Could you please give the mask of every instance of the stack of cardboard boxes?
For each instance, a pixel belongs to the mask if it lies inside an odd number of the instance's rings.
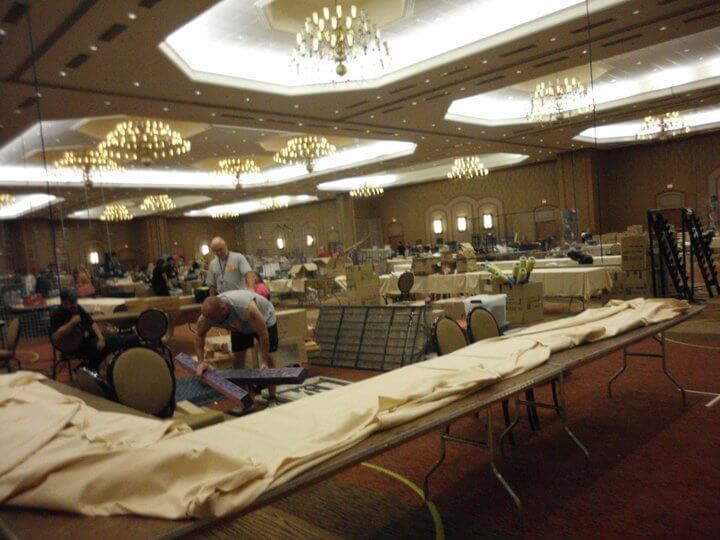
[[[620,237],[621,253],[621,270],[613,272],[614,294],[624,298],[648,297],[652,295],[652,279],[650,267],[649,241],[641,226],[629,226],[627,232]]]
[[[478,270],[478,268],[475,251],[472,245],[468,243],[461,243],[456,258],[456,272],[459,273],[473,272]]]
[[[380,280],[376,264],[365,264],[356,266],[351,265],[347,265],[345,269],[347,284],[347,293],[349,305],[377,306],[382,304],[380,293]]]
[[[412,272],[416,275],[429,275],[434,273],[435,258],[431,257],[424,257],[414,257],[412,265]]]
[[[492,282],[488,282],[485,287],[485,292],[496,294],[507,294],[506,313],[507,321],[512,324],[531,324],[543,321],[543,307],[544,295],[543,284],[539,282],[511,285]]]

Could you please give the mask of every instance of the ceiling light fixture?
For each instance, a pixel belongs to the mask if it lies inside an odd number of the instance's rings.
[[[270,197],[259,200],[261,206],[263,210],[275,210],[288,207],[290,201],[290,197],[286,196],[280,196],[276,197]]]
[[[231,210],[223,210],[212,213],[211,217],[214,219],[230,219],[237,218],[240,214],[239,212]]]
[[[53,166],[58,169],[68,169],[82,173],[84,186],[88,188],[93,186],[92,178],[94,173],[101,173],[107,171],[122,171],[123,169],[108,153],[102,150],[88,149],[76,151],[67,151],[63,153],[62,157],[54,162]]]
[[[335,153],[336,147],[330,143],[325,137],[315,136],[300,136],[289,140],[284,148],[275,154],[273,158],[275,162],[283,164],[304,164],[309,174],[313,172],[315,161],[318,159]]]
[[[0,209],[1,209],[7,206],[14,204],[16,199],[13,195],[6,193],[2,194],[0,194]]]
[[[353,198],[369,198],[379,196],[384,193],[384,188],[380,186],[374,185],[366,182],[358,187],[351,190],[349,195]]]
[[[227,159],[223,159],[218,162],[218,167],[215,172],[217,174],[232,175],[236,180],[236,187],[237,189],[241,188],[241,178],[246,176],[260,173],[260,168],[253,159],[247,158],[229,158]]]
[[[646,116],[636,134],[636,140],[648,140],[657,139],[661,141],[665,140],[669,137],[673,137],[691,132],[691,129],[686,123],[682,115],[678,111],[666,112],[663,116]]]
[[[182,155],[188,153],[191,148],[191,143],[183,138],[179,132],[174,130],[165,122],[145,119],[146,120],[135,120],[119,123],[114,130],[107,134],[105,139],[98,148],[105,151],[114,159],[130,161],[140,161],[143,165],[150,166],[157,159]]]
[[[572,79],[565,78],[562,82],[558,79],[555,83],[549,82],[538,83],[531,101],[530,111],[526,117],[530,122],[543,122],[566,119],[572,116],[589,112],[593,107],[593,100],[589,92],[582,83],[573,77]]]
[[[479,156],[464,156],[454,160],[451,171],[447,175],[448,178],[452,180],[469,180],[489,175],[489,171],[484,165]]]
[[[298,71],[310,69],[321,72],[331,66],[335,66],[335,73],[340,77],[344,77],[348,71],[347,63],[352,62],[362,70],[384,68],[390,60],[390,54],[387,42],[381,40],[380,29],[373,23],[365,12],[352,5],[347,10],[336,4],[334,8],[324,7],[321,13],[315,12],[307,18],[303,29],[296,34],[296,45],[291,54],[291,63]]]
[[[125,205],[121,204],[110,204],[105,206],[104,213],[98,218],[102,221],[117,222],[132,220],[134,217]]]
[[[166,194],[160,194],[158,195],[149,195],[144,198],[143,203],[139,206],[143,210],[157,212],[161,212],[171,210],[176,208],[176,205],[172,199]]]

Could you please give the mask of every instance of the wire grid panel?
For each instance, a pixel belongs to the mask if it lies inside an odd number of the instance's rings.
[[[388,371],[422,360],[427,346],[429,333],[427,327],[427,308],[423,306],[403,306],[399,307],[385,306],[335,306],[321,308],[315,338],[320,348],[320,356],[312,362],[320,365]]]

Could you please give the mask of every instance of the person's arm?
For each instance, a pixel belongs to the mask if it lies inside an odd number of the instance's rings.
[[[248,323],[254,333],[259,337],[260,349],[262,356],[262,362],[261,369],[267,369],[271,362],[269,337],[269,333],[266,325],[265,320],[256,303],[253,302],[248,309]]]
[[[76,326],[81,322],[81,316],[76,314],[77,315],[73,315],[69,321],[55,330],[52,335],[52,339],[55,341],[59,341],[68,335],[72,330]]]
[[[202,315],[198,320],[197,325],[197,331],[194,342],[198,363],[196,370],[196,375],[199,376],[208,368],[207,362],[205,364],[204,357],[205,339],[207,334],[210,329],[210,325]]]
[[[242,274],[247,290],[254,292],[254,279],[253,272],[252,268],[245,257],[243,255],[239,255],[239,270]]]
[[[104,349],[106,344],[104,336],[98,324],[93,321],[91,327],[93,331],[97,337],[97,349],[100,351]]]
[[[217,296],[217,291],[216,276],[212,266],[212,261],[208,268],[205,283],[209,288],[210,296]]]

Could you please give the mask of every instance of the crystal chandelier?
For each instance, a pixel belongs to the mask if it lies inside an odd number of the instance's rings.
[[[385,192],[383,187],[370,184],[364,183],[360,186],[349,191],[352,198],[368,198],[382,195]]]
[[[254,175],[260,173],[260,169],[253,159],[247,158],[229,158],[218,161],[218,169],[214,172],[217,174],[224,174],[233,176],[236,180],[236,187],[237,189],[241,188],[241,178],[250,175]]]
[[[455,159],[451,170],[447,175],[448,179],[459,180],[467,180],[489,175],[489,171],[484,165],[479,156],[466,156]]]
[[[174,202],[167,194],[160,194],[158,195],[149,195],[144,198],[143,202],[140,206],[141,210],[152,211],[159,211],[159,212],[171,210],[177,207]]]
[[[13,195],[6,193],[2,194],[0,194],[0,209],[1,209],[7,206],[14,204],[16,199]]]
[[[165,122],[145,119],[121,122],[107,135],[105,140],[99,145],[99,149],[107,152],[114,159],[126,161],[139,161],[144,165],[149,166],[156,160],[185,154],[190,151],[191,143],[183,138],[179,132],[174,130]]]
[[[274,210],[288,207],[290,198],[286,196],[279,196],[277,197],[270,197],[260,200],[260,204],[263,210]]]
[[[557,79],[554,84],[550,81],[537,84],[531,103],[530,111],[526,118],[532,122],[545,122],[564,119],[572,116],[589,112],[593,107],[593,101],[589,92],[582,83],[574,78],[564,78],[563,82]]]
[[[237,211],[227,209],[219,210],[211,214],[212,219],[229,219],[236,218],[241,214]]]
[[[125,205],[121,204],[110,204],[105,206],[104,212],[100,217],[101,221],[117,222],[124,221],[128,221],[134,218]]]
[[[320,71],[334,67],[338,77],[344,77],[348,71],[347,63],[352,62],[362,69],[383,69],[391,59],[387,42],[382,41],[379,28],[373,23],[365,12],[352,5],[347,10],[341,5],[335,5],[334,8],[324,7],[322,13],[314,12],[306,19],[304,27],[296,36],[296,45],[292,52],[291,63],[298,72],[312,67]]]
[[[63,153],[62,157],[54,162],[53,166],[58,169],[68,169],[81,172],[83,176],[83,183],[88,188],[93,186],[92,178],[93,172],[118,171],[123,170],[121,166],[106,152],[100,149],[89,149],[78,151],[67,151]]]
[[[636,135],[636,140],[650,140],[652,139],[665,140],[669,137],[674,137],[678,135],[689,133],[691,128],[687,126],[683,117],[678,111],[666,112],[662,117],[654,116],[646,116],[643,121]]]
[[[315,136],[300,136],[289,140],[284,148],[275,154],[274,161],[283,164],[304,164],[309,174],[313,172],[315,161],[320,158],[332,154],[336,151],[336,147],[330,143],[325,137]]]

